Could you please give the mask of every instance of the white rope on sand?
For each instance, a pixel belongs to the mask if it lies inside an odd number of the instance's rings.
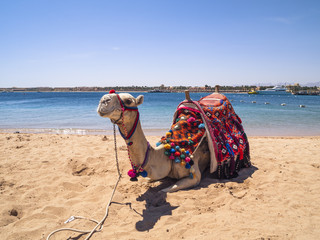
[[[118,178],[109,201],[107,205],[105,214],[101,221],[99,222],[96,220],[80,216],[71,216],[66,222],[65,220],[65,224],[77,219],[86,219],[93,222],[97,223],[97,224],[91,231],[85,230],[81,230],[70,228],[64,228],[58,229],[54,231],[49,234],[46,240],[50,240],[48,239],[54,234],[61,231],[71,231],[85,234],[89,233],[85,240],[86,240],[90,239],[94,232],[99,232],[102,230],[104,221],[105,221],[108,215],[109,207],[110,205],[121,177],[120,169],[119,167],[117,151],[116,136],[116,131],[115,124],[113,124],[114,139],[115,155],[117,168],[118,174]]]

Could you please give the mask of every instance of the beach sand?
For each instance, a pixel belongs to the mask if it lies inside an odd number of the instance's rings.
[[[122,177],[117,189],[102,231],[94,234],[91,239],[233,239],[320,239],[320,136],[315,137],[249,137],[253,167],[241,170],[238,178],[220,181],[209,176],[204,177],[199,186],[193,189],[166,194],[162,194],[158,191],[174,181],[169,179],[162,182],[150,183],[145,179],[140,178],[138,182],[131,182],[126,174],[130,167],[124,141],[118,136],[118,152]],[[77,220],[67,224],[63,223],[71,216],[83,216],[100,221],[103,217],[115,183],[118,178],[115,157],[113,136],[91,135],[20,134],[19,134],[1,133],[0,138],[1,153],[0,158],[0,239],[46,239],[49,233],[59,228],[66,227],[91,230],[96,224],[83,220]],[[58,232],[51,239],[85,239],[86,235],[79,237],[79,233],[67,232]],[[160,138],[149,136],[148,139],[153,146]]]

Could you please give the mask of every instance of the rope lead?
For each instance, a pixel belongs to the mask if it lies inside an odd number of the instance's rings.
[[[85,234],[89,233],[89,234],[85,240],[86,240],[90,239],[94,232],[99,232],[103,229],[103,225],[108,215],[109,208],[119,182],[121,178],[121,176],[118,159],[117,150],[116,135],[116,131],[115,124],[113,124],[114,140],[115,155],[117,168],[118,174],[118,178],[109,201],[107,205],[105,215],[101,221],[99,222],[95,220],[80,216],[72,216],[64,223],[68,223],[74,220],[79,219],[86,219],[93,222],[97,223],[97,224],[91,231],[85,230],[81,230],[70,228],[64,228],[58,229],[50,233],[46,239],[47,240],[54,234],[61,231],[71,231]]]

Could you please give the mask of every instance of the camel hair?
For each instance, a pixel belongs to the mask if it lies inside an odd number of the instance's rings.
[[[205,136],[193,154],[194,168],[194,177],[190,179],[189,175],[190,171],[180,164],[176,164],[165,155],[165,149],[163,144],[157,147],[150,146],[142,129],[138,113],[137,106],[143,103],[144,98],[142,94],[135,99],[131,94],[125,93],[118,93],[112,92],[103,96],[100,101],[97,110],[98,114],[102,117],[110,119],[112,123],[117,124],[121,133],[126,133],[135,128],[133,135],[128,139],[124,138],[127,144],[130,157],[133,164],[137,166],[141,166],[144,164],[146,155],[147,155],[146,163],[143,167],[151,181],[160,180],[167,177],[178,179],[176,183],[169,187],[161,190],[165,192],[172,192],[197,186],[200,182],[201,178],[201,173],[210,165],[210,155],[206,138]],[[130,109],[127,111],[124,109]]]

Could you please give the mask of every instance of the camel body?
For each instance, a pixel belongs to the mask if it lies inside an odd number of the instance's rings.
[[[193,164],[192,169],[192,177],[190,177],[190,170],[185,168],[182,164],[177,164],[165,155],[166,150],[163,143],[157,147],[150,146],[143,132],[139,118],[138,106],[143,103],[144,97],[141,95],[135,98],[130,94],[126,93],[117,94],[113,92],[105,95],[100,100],[97,111],[101,117],[109,118],[114,123],[118,125],[120,131],[124,136],[127,145],[132,166],[138,166],[138,168],[143,166],[143,170],[147,173],[147,177],[154,181],[162,179],[166,177],[174,178],[179,180],[173,185],[161,191],[172,192],[196,186],[200,183],[201,177],[201,173],[209,166],[212,161],[212,154],[210,154],[208,140],[208,136],[203,137],[192,155]],[[128,139],[128,132],[132,133]],[[212,169],[216,171],[216,166]],[[134,129],[133,133],[130,131]]]

